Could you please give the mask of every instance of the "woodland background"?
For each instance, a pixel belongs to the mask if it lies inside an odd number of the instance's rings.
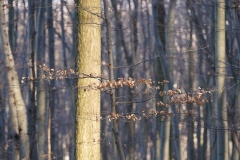
[[[118,122],[119,137],[125,158],[130,160],[137,159],[164,159],[188,160],[197,159],[239,159],[240,149],[239,139],[240,105],[240,18],[240,3],[236,0],[109,0],[107,8],[103,1],[101,1],[101,13],[96,14],[101,18],[101,23],[97,24],[101,27],[101,82],[109,82],[109,65],[113,65],[114,73],[115,81],[126,85],[114,89],[115,95],[116,116],[111,113],[111,99],[109,89],[102,89],[101,94],[101,113],[99,118],[101,125],[99,133],[101,138],[90,145],[101,144],[101,159],[123,159],[117,149],[112,130],[114,120]],[[8,85],[7,68],[3,53],[4,45],[0,40],[1,51],[0,64],[1,75],[0,86],[0,159],[19,159],[22,155],[18,155],[22,147],[16,142],[19,137],[14,132],[21,132],[21,136],[29,137],[30,145],[30,159],[44,159],[71,160],[75,159],[75,96],[79,87],[75,82],[78,77],[76,70],[77,46],[78,40],[76,35],[78,23],[76,15],[78,8],[78,2],[58,0],[12,0],[2,1],[4,11],[7,25],[1,25],[1,30],[8,30],[8,37],[14,60],[22,95],[27,111],[25,116],[28,122],[27,134],[23,132],[14,126],[17,115],[12,114],[9,96],[11,85]],[[109,34],[112,40],[113,64],[109,63],[108,53],[109,49]],[[41,112],[37,112],[38,106],[44,106]],[[49,78],[52,73],[54,73],[54,78]],[[92,77],[95,75],[86,75]]]

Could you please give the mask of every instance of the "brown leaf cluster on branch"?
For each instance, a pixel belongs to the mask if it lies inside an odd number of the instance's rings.
[[[128,87],[133,88],[135,85],[135,80],[134,80],[131,78],[126,79],[128,78],[118,78],[118,79],[116,82],[115,80],[111,82],[112,81],[106,80],[108,81],[104,81],[96,88],[103,90],[101,89],[112,88],[116,88],[126,86],[130,86]]]
[[[171,96],[170,104],[191,104],[196,103],[198,105],[202,105],[209,101],[203,96],[205,94],[210,92],[208,91],[200,90],[197,92],[183,93],[182,94],[180,89],[174,89],[176,90],[160,91],[159,94],[161,96]],[[165,104],[160,101],[156,103],[158,104],[156,105],[161,106],[166,106],[166,108],[168,104]]]
[[[161,116],[162,122],[167,117],[171,117],[173,116],[173,112],[161,111],[159,111],[152,109],[148,110],[142,110],[142,113],[130,113],[124,114],[110,113],[107,117],[109,121],[117,120],[117,121],[121,120],[128,121],[138,121],[142,119],[140,118],[149,118],[151,116]]]
[[[72,69],[56,70],[52,68],[47,67],[45,64],[40,64],[38,65],[38,69],[39,69],[43,71],[40,77],[35,78],[33,77],[22,77],[21,83],[26,83],[30,81],[47,80],[51,80],[55,79],[56,80],[68,78],[74,78],[79,77],[79,74]]]
[[[117,88],[127,86],[131,88],[136,87],[134,86],[143,84],[152,86],[153,82],[151,79],[144,79],[142,78],[137,81],[133,80],[135,79],[129,78],[118,78],[118,80],[111,81],[107,80],[104,81],[98,85],[94,84],[92,84],[88,85],[86,89],[88,90],[93,89],[97,89],[104,90]]]
[[[93,90],[98,90],[105,91],[111,89],[115,89],[120,87],[124,87],[124,86],[132,88],[136,87],[140,85],[147,85],[151,88],[151,92],[146,89],[142,93],[142,95],[147,95],[160,89],[160,85],[164,85],[169,83],[169,81],[165,80],[156,83],[150,79],[139,78],[139,80],[135,80],[132,78],[119,78],[116,80],[110,81],[102,75],[97,75],[93,73],[89,74],[79,73],[76,72],[72,69],[57,70],[48,68],[45,64],[41,64],[43,65],[39,65],[39,69],[43,69],[43,73],[40,79],[41,80],[54,80],[52,79],[60,80],[66,78],[96,78],[103,81],[98,84],[94,83],[87,86],[77,86],[77,88],[82,88],[86,91]],[[200,90],[196,91],[192,91],[189,93],[185,93],[183,89],[179,88],[173,90],[161,91],[158,94],[161,96],[166,96],[170,97],[170,101],[167,103],[163,103],[161,100],[156,103],[158,107],[169,107],[173,104],[193,104],[202,105],[209,101],[207,99],[204,95],[205,93],[209,93],[209,91]],[[146,117],[150,115],[160,115],[164,117],[162,114],[169,116],[173,115],[164,111],[159,111],[155,110],[155,111],[152,110],[147,113],[143,111],[142,115],[137,114],[132,114],[120,115],[116,113],[114,114],[110,114],[109,119],[111,121],[115,119],[117,120],[122,119],[129,120],[138,121],[140,117]],[[22,77],[22,83],[31,81],[35,81],[33,77]]]

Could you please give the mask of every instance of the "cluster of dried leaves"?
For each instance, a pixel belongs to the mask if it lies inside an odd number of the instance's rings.
[[[133,113],[124,115],[124,114],[111,113],[108,116],[109,121],[116,120],[139,121],[142,118],[147,118],[150,116],[160,116],[162,121],[164,121],[166,117],[171,117],[175,114],[179,114],[181,111],[184,115],[184,119],[190,115],[194,114],[194,110],[193,109],[186,111],[188,112],[182,111],[179,110],[181,109],[177,109],[176,113],[173,113],[173,111],[168,112],[166,108],[170,107],[171,105],[178,104],[182,105],[183,104],[195,104],[198,106],[203,105],[208,102],[208,99],[211,94],[211,91],[202,89],[195,91],[190,91],[189,93],[185,93],[186,86],[184,86],[184,87],[176,89],[165,91],[160,91],[159,94],[161,96],[165,96],[169,97],[169,99],[168,103],[164,103],[161,101],[157,102],[158,110],[152,110],[154,109],[148,110],[143,110],[142,113]],[[141,79],[137,82],[140,84],[150,84],[152,89],[154,87],[156,92],[159,88],[160,90],[159,86],[156,87],[152,86],[154,82],[143,79]],[[165,82],[158,82],[158,84],[162,84],[163,85],[168,83],[168,81],[163,81]],[[142,94],[146,93],[144,91]]]
[[[142,119],[140,118],[147,118],[151,116],[161,116],[162,122],[167,117],[171,117],[173,116],[173,112],[170,113],[166,111],[159,111],[151,109],[149,110],[142,110],[142,113],[136,113],[126,114],[122,114],[112,113],[107,116],[108,120],[111,121],[115,120],[120,121],[118,120],[133,121],[138,121]]]
[[[84,90],[87,91],[94,89],[96,90],[97,89],[102,90],[115,89],[121,87],[127,86],[131,88],[133,88],[137,85],[142,85],[142,84],[151,86],[152,88],[153,83],[156,83],[150,79],[147,79],[141,78],[137,81],[131,78],[118,78],[118,80],[111,81],[107,80],[105,80],[98,85],[99,84],[94,83],[87,85],[89,86],[84,87]],[[167,79],[162,82],[160,82],[158,83],[164,84],[168,83]],[[159,89],[161,88],[159,87],[158,87]]]
[[[44,64],[39,64],[38,66],[41,71],[42,69],[42,73],[41,76],[36,78],[32,77],[22,77],[21,83],[28,83],[29,81],[44,80],[51,80],[56,79],[56,80],[60,79],[69,78],[75,78],[79,76],[77,72],[76,72],[72,69],[56,70],[52,68],[53,69],[51,69]]]
[[[194,110],[192,109],[188,110],[187,112],[181,111],[180,110],[182,109],[177,109],[176,113],[175,113],[171,110],[169,113],[167,110],[161,109],[160,111],[152,109],[148,110],[142,110],[142,113],[130,113],[126,114],[110,113],[107,117],[109,121],[117,120],[117,121],[121,120],[130,121],[138,121],[142,119],[143,118],[147,118],[151,116],[160,116],[162,121],[164,121],[166,117],[171,117],[175,115],[176,114],[183,114],[185,118],[189,116],[194,114]],[[161,106],[168,107],[172,104],[164,104],[160,101],[156,103],[158,106],[161,102]]]
[[[204,95],[208,93],[210,93],[210,91],[207,91],[201,90],[193,92],[193,91],[189,93],[182,93],[180,89],[176,89],[172,90],[164,91],[159,92],[159,95],[162,96],[169,96],[171,97],[170,102],[170,104],[191,104],[195,103],[199,106],[204,104],[208,102],[207,98]],[[162,106],[169,107],[169,104],[164,104],[163,102],[159,101],[157,103],[158,106]]]
[[[208,102],[207,97],[203,95],[210,92],[202,90],[194,91],[189,92],[191,93],[185,93],[186,87],[165,91],[158,92],[157,90],[160,90],[160,85],[164,85],[169,83],[169,81],[165,80],[156,83],[150,79],[139,78],[139,80],[135,80],[131,78],[118,78],[117,80],[111,81],[107,80],[103,75],[89,74],[89,75],[82,73],[77,73],[72,69],[56,70],[48,68],[45,64],[41,64],[43,65],[39,65],[39,69],[42,69],[42,74],[40,78],[36,78],[39,80],[48,80],[70,78],[97,78],[103,82],[96,84],[97,83],[92,83],[87,86],[77,86],[78,88],[82,88],[86,91],[93,90],[98,90],[105,91],[110,89],[114,89],[125,86],[128,87],[133,88],[140,85],[148,85],[150,89],[153,89],[153,91],[161,96],[168,96],[170,100],[166,103],[159,101],[157,102],[157,106],[162,107],[169,107],[174,104],[195,104],[199,106],[204,104]],[[162,109],[161,111],[153,110],[152,109],[147,111],[143,109],[142,113],[134,114],[135,113],[127,114],[123,115],[123,114],[112,113],[108,115],[109,121],[123,119],[129,121],[137,121],[141,119],[141,117],[146,118],[150,116],[161,116],[162,122],[167,116],[170,117],[175,113],[170,113]],[[35,81],[34,77],[22,77],[21,83],[26,83],[30,81]],[[145,90],[141,93],[144,95],[152,93]],[[189,114],[193,113],[193,110],[191,110],[187,113]],[[181,112],[178,109],[177,113]],[[134,94],[134,90],[132,93]]]

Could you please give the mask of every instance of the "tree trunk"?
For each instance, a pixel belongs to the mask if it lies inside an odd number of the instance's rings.
[[[111,29],[111,24],[109,18],[109,6],[107,0],[104,0],[104,6],[105,18],[107,29],[107,48],[109,60],[109,78],[110,82],[113,82],[114,80],[114,71],[113,67],[114,67],[112,50],[112,46]],[[113,121],[113,130],[112,128],[114,138],[115,140],[115,144],[119,154],[120,159],[122,160],[126,159],[125,158],[123,150],[123,147],[121,143],[119,134],[118,125],[118,121],[119,120],[115,119]],[[110,92],[111,102],[111,114],[116,114],[116,101],[115,90],[111,90]]]
[[[190,90],[190,94],[194,89],[194,76],[195,71],[194,60],[194,52],[192,47],[193,41],[193,23],[191,19],[190,19],[189,23],[190,23],[190,33],[189,56],[189,76]],[[192,114],[189,114],[188,119],[188,129],[187,152],[187,159],[191,160],[194,159],[195,159],[194,140],[193,139],[194,129],[194,125],[193,118]],[[194,108],[194,104],[190,104],[186,107],[188,107],[188,111],[186,112],[190,112]],[[200,136],[198,140],[199,142],[200,140]],[[198,155],[199,158],[202,155]],[[200,129],[201,128],[198,128],[198,132]],[[200,145],[199,148],[197,149],[200,149]],[[200,107],[201,106],[197,107],[200,108]],[[198,113],[199,115],[201,114],[199,113]]]
[[[174,83],[174,66],[173,53],[175,52],[174,41],[174,33],[175,27],[174,29],[175,23],[174,25],[175,18],[176,4],[176,0],[170,0],[169,4],[168,15],[167,19],[165,37],[166,49],[166,53],[169,58],[168,59],[168,69],[169,75],[168,79],[170,82],[169,86],[172,88]],[[173,138],[175,138],[179,139],[179,141],[173,141],[173,147],[175,150],[176,154],[176,158],[180,160],[183,159],[183,155],[181,149],[181,141],[179,137],[179,131],[178,124],[176,118],[177,117],[173,117],[171,121],[175,123],[172,123],[172,134]],[[176,112],[175,105],[172,105],[171,108],[174,111],[172,112]]]
[[[44,17],[45,8],[44,7],[44,1],[40,1],[37,17],[36,34],[37,32],[36,39],[36,59],[35,66],[36,64],[38,82],[37,83],[37,139],[38,155],[39,159],[44,159],[46,152],[46,139],[47,135],[46,130],[46,99],[45,80],[41,77],[43,76],[44,52],[42,48],[42,44],[44,43],[43,38]]]
[[[65,70],[67,67],[67,60],[66,51],[65,47],[66,49],[65,44],[65,37],[64,22],[64,15],[63,6],[66,5],[64,1],[62,0],[61,1],[61,30],[62,38],[61,40],[62,44],[62,48],[63,58]]]
[[[13,138],[15,142],[14,147],[19,150],[15,153],[21,151],[20,158],[23,159],[28,159],[29,155],[29,143],[27,123],[27,114],[26,107],[23,100],[21,93],[20,86],[18,79],[18,75],[16,71],[15,65],[11,49],[9,44],[9,40],[5,18],[4,9],[5,11],[5,6],[3,1],[0,1],[0,34],[0,40],[1,44],[0,49],[4,56],[4,65],[6,72],[7,78],[7,82],[8,94],[10,110],[12,123],[12,138]]]
[[[160,138],[156,145],[159,149],[156,149],[156,159],[169,159],[170,157],[170,138],[171,122],[171,118],[167,117],[162,122],[161,118],[163,117],[157,117],[156,120],[157,120],[156,125],[157,123],[157,133]],[[165,19],[164,2],[162,1],[154,1],[153,8],[153,13],[154,21],[160,22],[158,23],[160,24],[154,26],[155,44],[155,48],[154,50],[157,54],[160,50],[164,51],[163,46],[165,46],[165,26],[164,28],[165,23]],[[156,59],[155,73],[156,81],[156,82],[161,81],[165,79],[169,80],[168,71],[167,67],[164,63],[165,59]],[[167,103],[169,98],[165,97],[163,99],[157,98],[157,101],[163,101],[163,103]],[[158,111],[165,109],[164,110],[168,112],[170,111],[170,106],[168,109],[157,106],[156,107]],[[169,87],[166,84],[163,89],[164,90],[168,90]]]
[[[229,159],[228,152],[228,129],[227,131],[228,126],[227,111],[226,92],[225,88],[226,62],[226,48],[225,17],[225,0],[217,0],[216,11],[216,29],[215,50],[216,50],[215,54],[215,58],[216,62],[215,61],[216,72],[216,76],[215,80],[217,92],[216,91],[215,109],[217,112],[218,125],[217,126],[217,159],[220,160],[224,160]]]
[[[5,128],[6,124],[5,119],[6,116],[4,115],[6,114],[5,111],[4,107],[6,106],[5,104],[4,97],[5,97],[3,93],[4,88],[1,88],[0,91],[0,134],[1,132],[0,137],[0,159],[5,159],[6,152],[5,154],[6,149],[5,148],[6,142],[5,133],[6,135]],[[1,80],[0,85],[3,85],[3,81],[2,81],[4,76],[4,75],[2,72],[0,75]],[[1,40],[0,42],[1,44]]]
[[[50,135],[47,136],[49,136],[51,145],[48,145],[48,156],[49,156],[48,160],[51,160],[52,157],[52,160],[54,156],[55,146],[56,141],[55,140],[55,135],[53,122],[54,122],[55,103],[55,88],[54,90],[55,84],[55,79],[51,79],[53,80],[50,80],[50,93],[49,107],[48,112],[49,116],[48,120],[51,122],[48,122],[50,131]],[[48,49],[49,61],[49,65],[50,69],[54,69],[55,71],[55,55],[54,40],[54,36],[53,17],[53,13],[52,0],[47,0],[47,7],[48,5],[47,12],[47,17],[48,35]]]
[[[16,47],[14,43],[14,37],[15,39],[14,34],[15,30],[14,29],[14,23],[15,25],[14,17],[14,13],[13,0],[8,0],[9,7],[8,18],[8,31],[9,39],[10,47],[13,53],[15,50],[14,48]]]
[[[28,50],[27,61],[29,62],[29,66],[30,66],[27,70],[26,77],[33,77],[31,78],[35,79],[35,54],[35,8],[35,1],[29,0],[28,1]],[[35,101],[36,103],[35,90],[35,83],[34,81],[30,81],[29,84],[29,93],[28,91],[29,96],[29,100],[28,107],[29,111],[28,115],[29,121],[29,126],[30,144],[30,159],[37,159],[38,155],[37,157],[36,131],[36,106]]]
[[[126,61],[127,61],[127,65],[131,65],[134,64],[134,59],[133,59],[135,51],[134,50],[137,49],[137,46],[131,46],[133,50],[133,52],[132,55],[128,49],[127,44],[124,39],[124,32],[123,25],[121,19],[121,15],[122,13],[118,11],[117,6],[117,1],[115,0],[111,0],[115,13],[116,22],[118,34],[120,40],[122,45]],[[130,122],[125,124],[126,127],[129,131],[129,136],[126,136],[127,142],[125,143],[133,142],[134,140],[135,122]],[[134,143],[128,146],[129,156],[132,157],[134,156],[134,148],[136,148],[132,145],[136,145]],[[130,113],[134,112],[134,110],[135,104],[132,104],[128,106],[127,112]],[[133,68],[131,67],[128,72],[129,77],[133,78]],[[131,95],[131,89],[129,88],[128,87],[126,95]],[[129,2],[129,6],[130,6],[130,2],[128,1]],[[136,42],[137,44],[137,39]],[[133,44],[132,42],[131,44]]]
[[[77,30],[77,54],[76,63],[77,71],[79,75],[77,82],[78,89],[77,93],[75,123],[75,144],[76,148],[75,153],[75,160],[96,159],[101,159],[100,148],[100,143],[98,142],[100,139],[100,90],[86,90],[83,88],[91,84],[99,84],[99,80],[96,78],[87,77],[83,79],[83,75],[88,75],[92,74],[98,76],[101,74],[101,43],[100,24],[100,20],[99,15],[101,14],[100,7],[101,9],[100,0],[94,0],[90,1],[82,0],[78,0],[76,3],[77,11],[77,15],[76,19],[78,23]]]

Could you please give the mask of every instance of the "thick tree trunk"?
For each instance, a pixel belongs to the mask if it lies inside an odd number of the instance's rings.
[[[26,107],[23,100],[21,93],[20,86],[18,79],[18,75],[16,71],[15,65],[11,49],[9,43],[9,39],[7,29],[7,25],[5,19],[5,15],[4,10],[6,9],[3,1],[1,0],[0,3],[0,37],[1,47],[0,45],[1,52],[4,56],[4,65],[6,72],[7,78],[7,82],[8,94],[10,110],[12,123],[12,138],[14,139],[15,143],[15,149],[19,149],[16,152],[22,151],[20,153],[21,159],[28,159],[29,155],[29,140],[28,136],[27,119],[27,114]]]
[[[82,0],[78,0],[76,4],[77,10],[77,37],[78,43],[77,51],[78,55],[76,59],[77,70],[79,77],[77,83],[78,88],[77,95],[76,108],[75,123],[75,144],[76,148],[75,153],[75,160],[96,159],[101,159],[100,148],[100,142],[99,144],[100,136],[100,90],[89,90],[85,91],[83,86],[87,86],[91,84],[99,84],[100,81],[96,78],[82,78],[83,74],[88,75],[92,74],[98,76],[101,74],[101,43],[100,24],[100,20],[99,15],[101,14],[100,7],[101,9],[100,0],[94,0],[90,1]]]

